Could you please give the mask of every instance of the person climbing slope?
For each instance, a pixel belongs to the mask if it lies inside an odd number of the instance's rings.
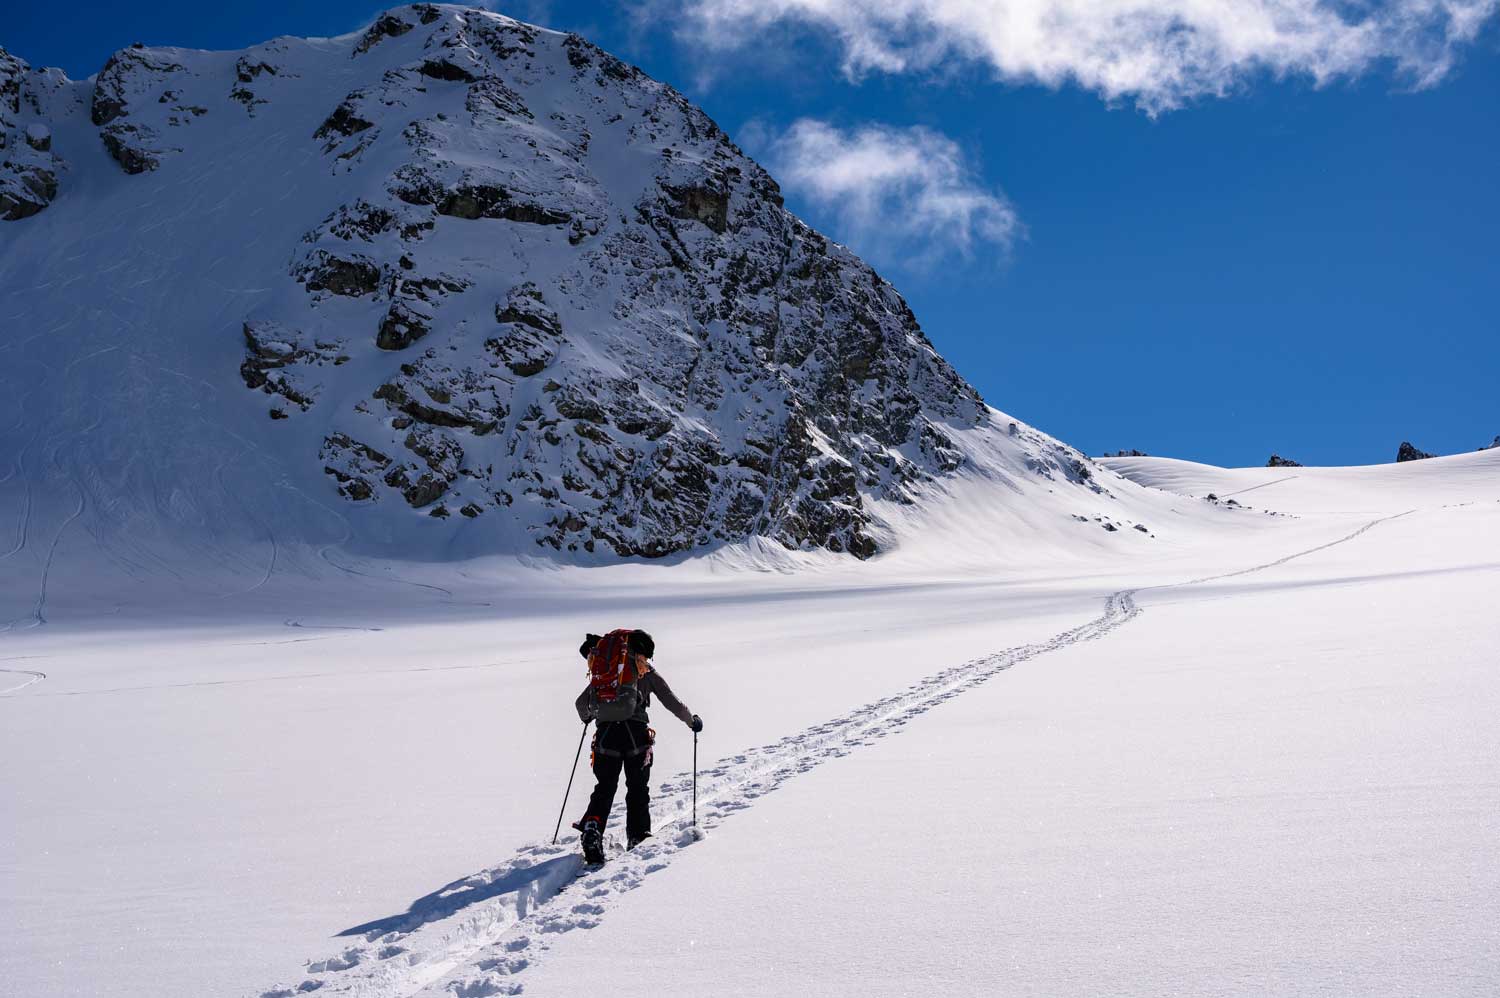
[[[618,629],[603,636],[588,634],[579,652],[589,663],[590,682],[574,703],[582,723],[598,721],[592,745],[591,765],[597,781],[584,816],[572,826],[580,831],[584,859],[591,864],[604,863],[603,836],[623,768],[626,780],[626,816],[627,848],[633,848],[651,834],[648,786],[655,732],[650,728],[647,712],[653,694],[695,733],[702,731],[703,721],[683,704],[651,664],[655,648],[653,638],[642,630]]]

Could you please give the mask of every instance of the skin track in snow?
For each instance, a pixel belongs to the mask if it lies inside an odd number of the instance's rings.
[[[668,816],[658,824],[656,837],[629,852],[615,854],[603,868],[587,867],[577,853],[576,841],[525,846],[509,863],[458,881],[414,902],[407,912],[344,931],[363,939],[333,956],[309,963],[309,974],[294,986],[263,990],[259,998],[289,998],[307,992],[389,998],[417,995],[500,995],[521,993],[520,975],[546,953],[548,938],[561,932],[595,927],[615,898],[640,886],[645,878],[666,868],[680,851],[700,841],[719,824],[794,777],[900,731],[907,723],[1020,663],[1083,642],[1101,639],[1142,613],[1134,599],[1139,592],[1189,587],[1257,573],[1355,540],[1381,524],[1409,514],[1401,513],[1375,519],[1344,536],[1258,565],[1183,582],[1121,590],[1109,595],[1099,616],[1042,642],[1013,648],[936,673],[902,693],[872,703],[770,745],[740,753],[700,773],[697,795],[703,814],[701,829],[690,826],[691,776],[680,776],[664,784],[653,811]]]

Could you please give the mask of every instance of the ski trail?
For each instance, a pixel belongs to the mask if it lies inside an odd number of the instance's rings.
[[[52,570],[58,545],[64,533],[70,525],[82,515],[86,506],[87,495],[82,486],[75,478],[74,485],[79,491],[78,506],[61,524],[48,549],[40,580],[37,598],[32,615],[37,626],[47,624],[45,611],[51,570]]]
[[[342,526],[345,535],[339,540],[322,546],[317,553],[318,558],[331,567],[352,577],[388,584],[398,584],[437,592],[453,602],[454,596],[452,591],[441,586],[414,581],[394,576],[383,576],[361,571],[335,561],[330,555],[331,550],[347,543],[352,539],[354,531],[347,516],[342,512],[307,494],[304,490],[289,482],[279,482],[279,487],[294,493],[304,501],[331,516]],[[241,445],[245,454],[251,454],[274,464],[261,447],[232,431],[217,427]],[[200,417],[200,421],[207,425],[207,420]]]
[[[1144,587],[1136,592],[1158,589],[1196,585],[1246,575],[1282,565],[1292,561],[1351,541],[1361,536],[1380,524],[1404,517],[1417,511],[1410,509],[1400,513],[1388,515],[1371,521],[1353,532],[1336,540],[1291,554],[1276,560],[1245,569],[1162,586]]]
[[[384,577],[360,571],[334,561],[328,552],[337,545],[329,544],[319,550],[318,557],[333,568],[352,576],[379,582],[394,583],[434,591],[442,594],[451,600],[453,596],[452,591],[440,586],[413,581],[394,576]],[[352,536],[352,530],[345,519],[346,537],[337,544],[346,543]]]
[[[1222,494],[1219,498],[1228,498],[1283,482],[1295,479],[1301,476],[1294,474],[1268,482],[1227,493]]]
[[[0,697],[7,697],[45,679],[47,674],[38,671],[0,668],[0,673],[6,673],[12,675],[26,677],[17,684],[0,688]]]
[[[628,853],[613,842],[608,865],[585,871],[573,834],[558,844],[524,845],[509,862],[450,884],[412,903],[407,911],[344,930],[351,942],[335,955],[309,963],[300,983],[259,992],[259,998],[292,998],[310,992],[366,998],[405,998],[416,995],[482,998],[523,992],[522,974],[547,952],[556,933],[595,927],[617,899],[663,868],[682,850],[704,839],[705,833],[796,776],[900,731],[907,723],[1024,661],[1107,635],[1140,615],[1137,593],[1196,585],[1266,570],[1358,538],[1381,523],[1407,515],[1410,511],[1376,519],[1343,537],[1251,567],[1188,581],[1118,590],[1107,596],[1099,616],[1040,642],[1017,646],[937,672],[904,690],[770,744],[738,753],[700,771],[698,783],[699,827],[691,827],[691,779],[686,773],[662,784],[652,803],[657,819],[655,837]]]
[[[247,518],[265,530],[270,547],[269,559],[264,572],[260,579],[246,589],[219,594],[218,599],[225,599],[242,597],[263,587],[270,579],[275,570],[279,551],[276,536],[269,523],[256,514],[237,492],[230,489],[224,482],[223,471],[227,463],[225,458],[215,470],[214,477],[224,495],[231,498],[240,508]],[[244,457],[244,452],[239,456]]]
[[[24,460],[26,450],[31,447],[40,431],[39,427],[16,454],[13,474],[19,475],[23,489],[22,505],[17,517],[15,543],[10,550],[0,555],[0,560],[8,559],[25,548],[27,543],[32,511],[32,493],[31,480],[26,474]]]

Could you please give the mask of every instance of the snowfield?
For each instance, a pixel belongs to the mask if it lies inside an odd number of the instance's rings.
[[[863,566],[820,556],[795,569],[748,549],[679,564],[583,569],[494,560],[444,565],[358,563],[356,576],[287,555],[287,571],[245,578],[246,593],[89,593],[71,566],[88,562],[86,538],[61,544],[59,614],[5,635],[4,743],[7,827],[0,909],[8,932],[0,972],[16,995],[508,994],[563,994],[594,986],[607,957],[621,994],[1490,994],[1500,982],[1500,874],[1493,862],[1500,632],[1492,607],[1500,572],[1500,455],[1488,452],[1393,467],[1230,471],[1150,458],[1106,461],[1136,481],[1108,483],[1185,526],[1134,548],[1071,548],[966,494],[909,525],[897,550]],[[654,780],[657,838],[581,878],[574,837],[547,844],[579,730],[570,705],[584,673],[573,649],[584,630],[641,625],[658,636],[658,666],[707,725],[700,744],[699,837],[687,833],[691,734],[662,712]],[[1240,511],[1201,498],[1216,489],[1274,507]]]

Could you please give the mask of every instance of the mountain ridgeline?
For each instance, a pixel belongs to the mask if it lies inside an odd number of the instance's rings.
[[[75,82],[0,52],[0,217],[8,251],[56,261],[92,252],[93,308],[25,288],[31,322],[70,334],[67,361],[113,350],[140,383],[89,429],[126,435],[130,397],[167,410],[147,382],[182,392],[197,424],[232,425],[234,445],[287,466],[263,473],[374,529],[468,532],[486,548],[655,557],[759,537],[796,549],[825,549],[866,559],[883,547],[882,510],[921,502],[950,477],[1005,451],[1050,482],[1099,491],[1080,453],[996,413],[932,347],[900,294],[866,264],[789,213],[775,181],[683,96],[585,41],[477,9],[421,4],[388,10],[364,31],[337,39],[277,39],[237,53],[134,47],[117,52],[91,81]],[[224,446],[145,428],[180,492]],[[150,364],[210,386],[181,388]],[[91,230],[101,217],[126,219],[115,232]]]

